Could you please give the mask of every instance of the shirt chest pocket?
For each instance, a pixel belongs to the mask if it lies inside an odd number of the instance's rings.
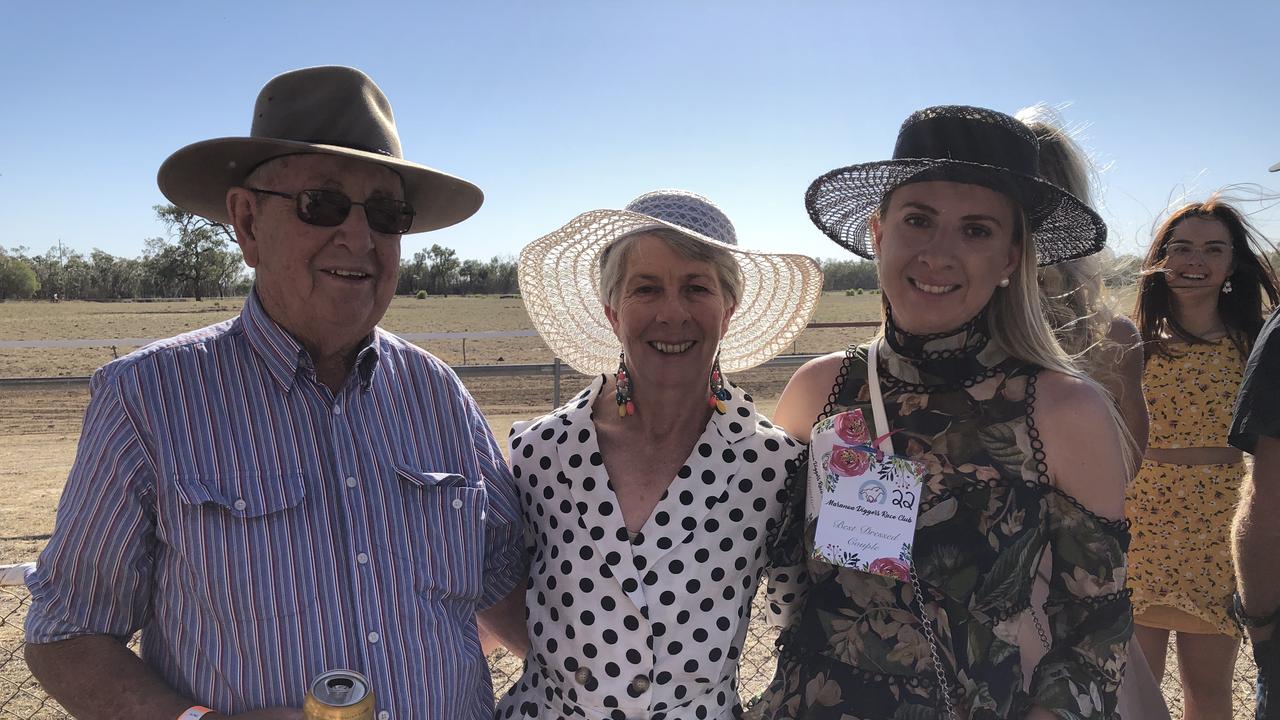
[[[475,601],[480,597],[483,586],[487,498],[485,489],[457,473],[425,472],[408,465],[396,466],[397,478],[401,484],[408,535],[404,537],[389,535],[390,545],[386,550],[393,556],[408,560],[413,568],[415,590],[428,601]]]
[[[231,622],[256,622],[296,615],[310,608],[316,601],[317,570],[307,544],[310,526],[304,501],[306,490],[302,473],[244,473],[220,475],[186,475],[176,478],[177,500],[163,530],[185,569],[187,588],[192,600],[206,606],[219,619]]]

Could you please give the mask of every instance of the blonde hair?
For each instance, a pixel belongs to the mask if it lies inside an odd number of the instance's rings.
[[[614,306],[626,271],[627,263],[634,244],[641,236],[653,236],[664,242],[679,255],[695,262],[706,262],[714,268],[721,287],[731,306],[736,306],[742,296],[743,280],[741,269],[733,255],[725,249],[692,239],[677,231],[669,228],[657,228],[626,235],[607,246],[599,258],[600,276],[599,291],[601,299],[606,305]]]
[[[1114,379],[1118,370],[1113,361],[1117,343],[1108,337],[1115,315],[1104,281],[1105,255],[1099,253],[1039,269],[1038,275],[1045,317],[1062,347],[1089,376],[1104,384]],[[1095,174],[1092,165],[1056,110],[1044,104],[1037,104],[1019,111],[1015,116],[1031,130],[1039,142],[1038,164],[1041,177],[1092,207]]]

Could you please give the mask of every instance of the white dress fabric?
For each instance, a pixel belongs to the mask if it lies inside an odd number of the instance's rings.
[[[743,390],[731,386],[725,414],[714,414],[690,455],[638,533],[628,533],[600,454],[591,408],[605,381],[601,376],[572,401],[548,415],[514,426],[509,442],[512,468],[522,500],[533,556],[526,602],[531,647],[523,673],[499,703],[496,718],[587,718],[591,720],[730,720],[738,704],[737,671],[754,595],[768,555],[766,543],[783,510],[785,480],[802,447],[759,414]],[[771,569],[767,592],[771,622],[782,623],[792,609],[800,568]]]

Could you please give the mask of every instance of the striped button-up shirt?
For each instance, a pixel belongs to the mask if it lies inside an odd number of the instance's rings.
[[[311,361],[301,345],[267,316],[253,294],[238,318],[144,348],[97,371],[76,459],[59,506],[53,536],[28,582],[33,598],[26,625],[27,642],[43,644],[90,633],[127,638],[140,630],[142,656],[175,690],[225,714],[273,706],[300,707],[309,681],[330,668],[357,669],[372,680],[379,718],[480,719],[494,710],[489,673],[478,642],[475,613],[506,595],[526,571],[521,514],[512,479],[482,415],[456,377],[441,361],[391,334],[376,329],[342,390],[335,394],[317,381]]]

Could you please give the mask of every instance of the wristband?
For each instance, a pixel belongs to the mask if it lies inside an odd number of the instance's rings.
[[[1265,616],[1254,616],[1246,614],[1239,593],[1235,591],[1230,600],[1229,613],[1238,623],[1247,628],[1259,628],[1268,626],[1280,619],[1280,607]]]
[[[214,711],[206,706],[195,705],[190,707],[178,716],[176,720],[199,720],[208,714]]]

